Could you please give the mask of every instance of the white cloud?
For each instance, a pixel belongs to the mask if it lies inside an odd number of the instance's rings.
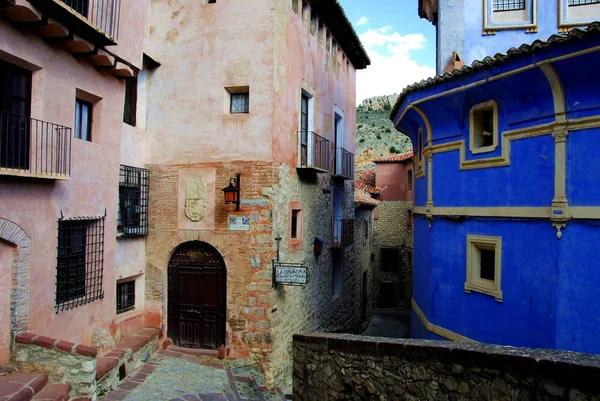
[[[425,49],[427,42],[426,38],[421,34],[402,34],[392,31],[392,26],[384,26],[378,29],[370,29],[359,36],[368,53],[372,64],[364,70],[357,71],[357,105],[368,97],[387,95],[400,92],[406,86],[431,76],[435,75],[435,68],[419,63],[411,57],[411,52]]]
[[[356,22],[356,26],[360,26],[365,25],[369,22],[369,18],[365,16],[361,16],[359,20]]]

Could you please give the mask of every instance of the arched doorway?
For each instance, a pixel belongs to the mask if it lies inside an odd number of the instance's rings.
[[[178,346],[190,348],[216,349],[225,343],[226,305],[226,271],[223,259],[218,251],[213,247],[206,243],[198,241],[183,243],[176,249],[171,257],[168,268],[168,337]]]

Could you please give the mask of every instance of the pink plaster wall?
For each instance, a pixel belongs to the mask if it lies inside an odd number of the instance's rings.
[[[273,159],[296,167],[297,157],[297,132],[299,128],[299,122],[302,88],[314,96],[314,132],[330,140],[332,149],[331,158],[333,163],[334,128],[333,123],[335,111],[343,113],[344,129],[344,136],[342,146],[353,154],[355,150],[355,124],[356,118],[355,97],[356,71],[350,62],[348,70],[342,59],[342,48],[338,48],[337,67],[332,51],[327,52],[325,44],[325,33],[319,41],[318,31],[311,35],[309,16],[307,12],[304,16],[292,12],[291,1],[277,2],[275,17],[275,61],[274,92]]]
[[[17,30],[5,20],[0,19],[0,57],[20,60],[23,65],[36,66],[32,79],[32,98],[31,117],[73,127],[76,90],[84,91],[102,99],[93,106],[92,143],[72,138],[71,175],[69,181],[56,181],[0,176],[0,216],[14,221],[31,237],[31,274],[29,330],[36,333],[79,343],[92,344],[93,328],[103,329],[104,337],[115,332],[115,285],[118,272],[116,261],[117,252],[116,229],[119,165],[131,152],[121,152],[121,136],[125,129],[123,121],[124,83],[108,73],[97,71],[83,59],[77,59],[59,47],[47,45],[39,35]],[[67,217],[104,215],[106,209],[103,276],[104,299],[55,314],[57,222],[61,212]],[[128,37],[128,29],[121,29],[120,42],[144,42],[142,37],[134,38]],[[139,45],[122,51],[136,60],[140,60]],[[142,251],[137,253],[142,259],[138,265],[143,267],[143,244]],[[133,34],[142,35],[140,29],[133,29]],[[125,15],[122,24],[130,18]],[[143,15],[146,11],[136,8]],[[126,10],[134,4],[124,6]],[[133,247],[140,247],[139,241]],[[112,51],[120,51],[113,46]]]
[[[146,157],[147,162],[154,164],[178,164],[238,160],[271,160],[272,149],[271,132],[273,100],[273,23],[270,0],[242,1],[218,1],[214,4],[193,0],[172,0],[152,3],[149,18],[148,52],[161,64],[149,81]],[[225,87],[250,86],[249,114],[229,114],[229,97]]]
[[[413,191],[408,185],[407,171],[412,169],[412,162],[408,162],[406,163],[376,163],[376,186],[381,188],[381,194],[378,199],[382,201],[412,201]],[[415,178],[413,172],[413,187]]]
[[[0,277],[3,277],[0,281],[0,367],[7,364],[9,360],[10,327],[11,323],[10,314],[10,296],[12,287],[11,272],[13,263],[15,259],[16,247],[0,239]]]

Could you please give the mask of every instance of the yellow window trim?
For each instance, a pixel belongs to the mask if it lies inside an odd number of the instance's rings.
[[[473,106],[470,111],[469,145],[469,149],[472,154],[478,154],[492,152],[498,147],[498,134],[499,130],[498,113],[498,103],[494,100],[490,100]],[[492,145],[487,146],[475,147],[475,113],[479,111],[490,110],[490,108],[493,112],[494,123],[492,135],[493,137],[493,141]]]
[[[469,293],[472,291],[483,293],[494,297],[497,302],[502,302],[503,294],[501,290],[501,278],[502,246],[502,237],[471,235],[467,235],[467,258],[465,292]],[[495,250],[495,276],[494,281],[480,278],[479,272],[479,268],[475,265],[476,261],[473,254],[477,248]]]

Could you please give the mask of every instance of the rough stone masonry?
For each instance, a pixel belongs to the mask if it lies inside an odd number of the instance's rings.
[[[315,333],[294,336],[293,348],[294,364],[294,395],[298,401],[317,400],[383,400],[430,401],[434,400],[465,401],[600,401],[600,356],[552,350],[517,348],[474,343],[443,342],[439,341],[386,339],[348,335]]]

